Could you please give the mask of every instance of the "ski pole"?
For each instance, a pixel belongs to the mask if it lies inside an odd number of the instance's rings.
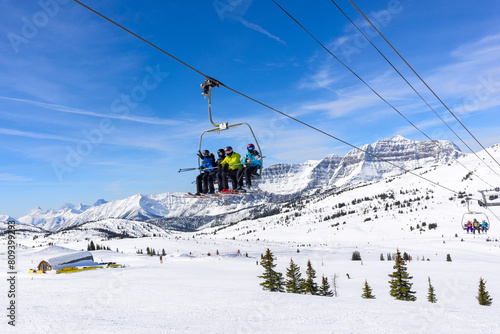
[[[216,167],[199,168],[185,168],[179,169],[178,173],[184,172],[196,170],[198,170],[202,171],[210,169],[218,169],[217,165]]]
[[[184,172],[196,170],[199,168],[182,168],[181,169],[180,168],[178,172],[180,172],[178,173]]]

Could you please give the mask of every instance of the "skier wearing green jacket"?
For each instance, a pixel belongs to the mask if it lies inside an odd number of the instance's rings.
[[[240,161],[241,155],[233,151],[232,146],[227,146],[225,149],[226,156],[224,160],[219,164],[223,169],[222,177],[223,189],[219,192],[226,193],[230,192],[228,188],[229,188],[228,183],[228,176],[231,180],[233,191],[238,187],[237,178],[237,174],[239,169],[243,167]]]

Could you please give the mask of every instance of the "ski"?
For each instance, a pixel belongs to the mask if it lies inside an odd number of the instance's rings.
[[[217,193],[221,196],[238,196],[251,195],[257,193],[253,191],[247,191],[245,192],[235,192],[221,193]]]
[[[196,195],[192,193],[187,193],[183,194],[174,194],[170,195],[173,197],[180,198],[185,198],[202,199],[209,199],[213,197],[214,195],[203,194],[197,195]]]

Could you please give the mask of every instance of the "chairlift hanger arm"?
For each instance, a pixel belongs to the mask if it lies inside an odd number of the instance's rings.
[[[203,90],[202,94],[204,97],[208,97],[208,110],[209,120],[211,124],[215,127],[219,128],[224,129],[226,128],[228,123],[214,123],[212,119],[211,110],[211,91],[213,87],[214,87],[218,88],[221,84],[220,82],[214,79],[207,76],[205,81],[200,85]]]

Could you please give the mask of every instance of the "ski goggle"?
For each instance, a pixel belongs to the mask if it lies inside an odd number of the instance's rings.
[[[231,150],[229,151],[225,151],[226,154],[230,154],[234,151]]]
[[[246,150],[250,151],[254,150],[254,147],[252,146],[250,146],[246,148],[248,149]]]

